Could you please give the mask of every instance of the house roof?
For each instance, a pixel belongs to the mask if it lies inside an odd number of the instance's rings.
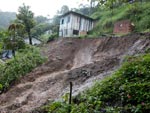
[[[72,11],[70,11],[66,13],[60,16],[60,17],[64,17],[70,14],[72,14],[83,17],[84,18],[92,20],[96,20],[88,16],[84,15],[83,14]]]

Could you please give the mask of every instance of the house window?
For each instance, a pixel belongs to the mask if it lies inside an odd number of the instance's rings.
[[[79,35],[79,30],[73,30],[73,35]]]
[[[70,16],[68,16],[67,24],[68,23],[70,22]]]
[[[61,24],[64,24],[64,19],[62,19]]]

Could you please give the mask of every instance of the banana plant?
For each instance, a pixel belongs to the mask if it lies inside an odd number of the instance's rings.
[[[6,48],[7,49],[12,49],[12,53],[15,58],[15,51],[17,47],[17,36],[18,30],[23,29],[24,26],[22,24],[18,23],[14,23],[12,24],[8,27],[8,31],[10,36],[10,38],[8,38],[5,40]]]

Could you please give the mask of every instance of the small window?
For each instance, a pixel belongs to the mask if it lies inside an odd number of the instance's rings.
[[[79,30],[73,30],[73,35],[79,35]]]
[[[64,24],[64,19],[62,19],[61,24]]]
[[[68,16],[68,20],[67,23],[71,22],[70,21],[70,16]]]

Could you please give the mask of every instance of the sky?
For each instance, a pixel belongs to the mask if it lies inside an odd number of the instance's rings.
[[[18,10],[18,8],[20,5],[21,7],[24,2],[26,6],[27,5],[31,7],[32,8],[30,8],[33,13],[34,11],[35,16],[41,15],[44,16],[48,17],[49,14],[49,18],[51,18],[56,14],[57,10],[60,10],[62,5],[68,5],[70,9],[71,8],[77,8],[81,3],[84,4],[88,4],[87,0],[0,0],[0,10],[2,11],[17,12]]]

